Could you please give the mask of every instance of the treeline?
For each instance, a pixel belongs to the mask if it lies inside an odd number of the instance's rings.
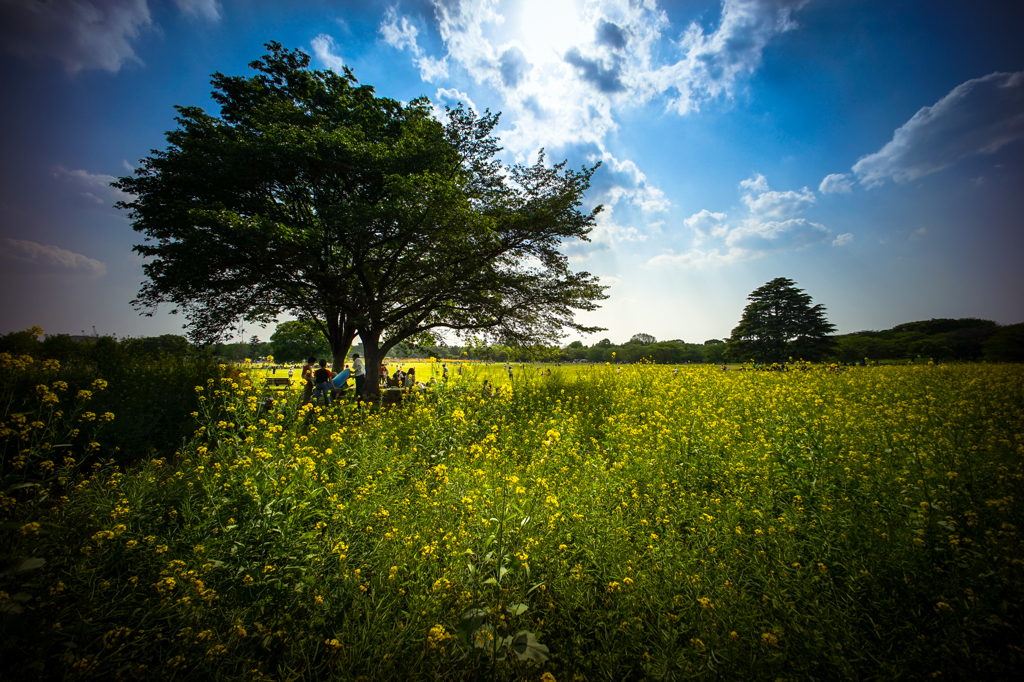
[[[993,321],[974,318],[936,319],[905,323],[883,331],[864,331],[831,337],[831,351],[816,360],[828,360],[849,363],[883,360],[907,361],[918,359],[940,361],[1024,362],[1024,323],[1002,326]],[[747,361],[732,343],[725,340],[711,339],[699,345],[678,340],[659,342],[648,334],[636,334],[626,344],[616,345],[605,339],[589,347],[577,341],[556,352],[552,359],[564,361],[613,362],[653,361],[661,364],[742,362]]]
[[[909,360],[919,358],[940,361],[969,361],[1024,362],[1024,323],[1002,326],[993,321],[974,318],[938,319],[905,323],[884,331],[863,331],[834,337],[834,354],[836,359],[845,362],[856,362],[867,358],[871,360]]]

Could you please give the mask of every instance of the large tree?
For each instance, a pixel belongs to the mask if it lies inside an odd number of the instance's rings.
[[[277,361],[286,362],[305,360],[311,356],[324,357],[329,355],[331,351],[326,339],[316,325],[308,320],[290,320],[278,324],[270,340],[271,353]]]
[[[812,305],[811,297],[796,287],[793,280],[779,277],[754,290],[748,297],[749,303],[744,310],[739,325],[732,330],[728,350],[729,356],[735,360],[753,359],[762,362],[783,362],[790,357],[808,360],[822,359],[832,348],[831,335],[836,327],[827,321],[825,308],[820,304]]]
[[[389,349],[405,339],[422,340],[442,330],[480,334],[506,342],[552,341],[566,328],[592,332],[574,321],[574,310],[593,310],[605,294],[593,275],[572,272],[559,249],[562,240],[586,240],[598,210],[580,212],[580,200],[596,167],[573,171],[560,164],[504,167],[494,158],[500,149],[492,133],[499,117],[458,108],[449,111],[446,125],[437,121],[426,98],[404,104],[376,96],[372,87],[359,84],[347,68],[343,74],[309,69],[309,56],[270,42],[267,55],[249,65],[257,73],[250,77],[213,75],[213,97],[222,110],[215,117],[196,107],[177,107],[178,128],[167,133],[168,149],[152,151],[133,175],[114,184],[136,198],[121,204],[146,240],[134,249],[149,260],[136,306],[146,314],[165,302],[185,314],[191,339],[210,342],[238,330],[245,323],[268,323],[284,312],[319,326],[339,363],[357,333],[364,344],[369,387],[376,387],[376,368]]]

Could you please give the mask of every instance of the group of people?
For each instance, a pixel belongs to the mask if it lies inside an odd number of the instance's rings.
[[[417,381],[414,367],[405,372],[400,366],[396,368],[393,374],[389,376],[388,370],[385,364],[380,366],[380,384],[381,388],[411,388],[421,386]]]
[[[366,375],[365,363],[358,353],[352,353],[351,368],[347,363],[337,374],[327,366],[327,360],[310,357],[302,368],[301,377],[304,382],[303,403],[316,402],[322,398],[324,405],[330,405],[332,401],[338,399],[348,388],[348,379],[353,377],[355,385],[354,395],[358,397],[364,393]],[[424,386],[417,382],[414,367],[404,372],[400,367],[396,369],[393,375],[389,377],[386,365],[382,364],[380,368],[381,388],[412,388]]]
[[[303,367],[300,376],[304,383],[303,394],[303,403],[314,402],[322,398],[325,405],[331,404],[332,398],[340,397],[341,393],[348,388],[347,382],[351,376],[355,381],[355,395],[362,395],[365,378],[365,365],[358,353],[353,353],[352,358],[352,366],[345,364],[342,370],[336,373],[327,367],[327,360],[314,357],[309,357]]]

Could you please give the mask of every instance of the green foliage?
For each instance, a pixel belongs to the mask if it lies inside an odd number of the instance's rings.
[[[999,328],[984,344],[984,356],[986,360],[1002,362],[1024,362],[1024,323]]]
[[[795,282],[787,278],[776,278],[748,295],[749,303],[744,310],[739,325],[733,329],[729,341],[728,355],[735,361],[784,362],[789,358],[814,361],[825,358],[833,345],[830,336],[836,327],[827,321],[822,304],[811,305],[811,297],[795,286]]]
[[[119,340],[109,337],[98,337],[76,342],[66,335],[52,335],[40,340],[21,332],[0,336],[0,352],[15,352],[32,358],[36,367],[52,360],[57,368],[50,382],[57,380],[67,386],[67,396],[75,396],[80,391],[92,391],[97,380],[108,384],[108,389],[91,395],[89,411],[98,414],[112,414],[115,418],[105,426],[99,456],[125,463],[156,455],[163,456],[173,453],[194,430],[196,424],[190,415],[197,407],[194,387],[221,373],[216,359],[198,354],[177,354],[186,349],[176,340],[181,337]],[[33,399],[38,381],[29,373],[22,373],[9,380],[9,409],[16,412]]]
[[[332,358],[332,351],[323,334],[314,323],[304,320],[280,322],[271,337],[270,350],[276,361],[285,362],[295,362],[304,361],[312,356],[319,358]],[[341,353],[341,357],[345,357],[347,349]]]
[[[656,343],[656,338],[649,334],[643,333],[633,334],[628,343],[629,344],[634,344],[647,345]]]
[[[947,360],[974,361],[983,359],[1009,361],[1022,357],[1019,353],[1015,355],[1013,348],[1020,348],[1023,344],[1011,342],[1013,331],[1002,332],[1010,327],[1001,327],[993,321],[970,318],[957,319],[937,319],[900,324],[888,330],[878,331],[864,331],[835,337],[836,342],[835,357],[844,362],[857,362],[868,358],[872,360],[911,360],[917,358],[932,359],[938,361]],[[991,341],[1002,333],[1002,340]],[[1002,350],[994,350],[998,345]]]

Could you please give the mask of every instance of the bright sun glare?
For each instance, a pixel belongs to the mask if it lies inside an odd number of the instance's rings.
[[[582,3],[577,0],[523,0],[519,5],[514,37],[520,41],[528,59],[533,63],[554,62],[561,61],[569,48],[584,41],[588,37],[584,35],[586,29],[580,18]]]

